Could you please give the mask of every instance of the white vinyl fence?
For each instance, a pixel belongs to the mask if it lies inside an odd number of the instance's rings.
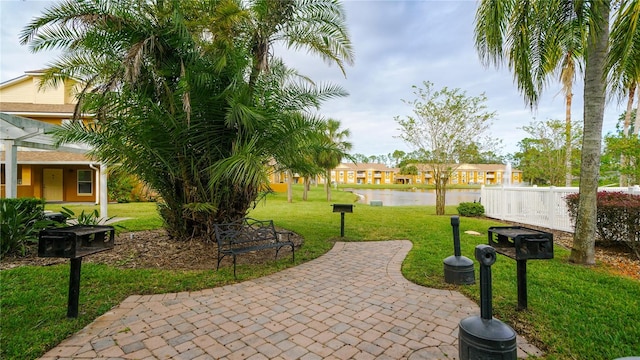
[[[483,186],[481,190],[481,202],[485,209],[485,215],[492,218],[570,232],[574,232],[574,225],[571,221],[564,198],[568,194],[579,192],[577,187],[550,187],[546,188],[530,187],[487,187]],[[632,187],[607,187],[599,188],[599,191],[612,191],[625,192],[633,194],[640,194],[640,186],[636,185]]]

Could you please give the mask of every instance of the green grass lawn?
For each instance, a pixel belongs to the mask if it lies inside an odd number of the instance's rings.
[[[569,252],[556,245],[554,259],[528,261],[528,311],[516,311],[516,262],[501,255],[493,267],[493,313],[544,350],[548,359],[609,359],[640,354],[640,282],[608,273],[603,266],[587,267],[567,263]],[[79,318],[66,319],[66,308],[69,268],[68,264],[46,267],[24,267],[0,272],[0,359],[29,359],[37,357],[130,295],[197,290],[234,283],[232,271],[174,271],[143,269],[122,269],[87,263],[82,268]],[[340,214],[332,212],[331,203],[351,203],[356,197],[349,193],[334,190],[332,202],[325,201],[321,187],[312,187],[308,202],[301,201],[301,190],[296,188],[294,202],[288,203],[284,194],[271,195],[251,212],[251,216],[261,219],[274,219],[276,225],[295,231],[305,238],[305,245],[296,254],[296,263],[312,260],[328,251],[335,240],[352,241],[410,239],[414,245],[403,264],[402,273],[414,283],[432,287],[458,290],[476,301],[480,300],[478,284],[457,286],[444,283],[442,260],[453,253],[450,215],[455,215],[455,207],[448,207],[446,216],[435,216],[435,207],[373,207],[357,203],[353,213],[345,213],[345,237],[340,239]],[[109,204],[109,216],[133,218],[120,223],[129,230],[157,229],[161,224],[153,203]],[[486,231],[489,226],[504,225],[492,220],[463,218],[460,225],[462,254],[473,259],[474,246],[486,243]],[[241,281],[275,272],[292,265],[289,258],[263,265],[243,265],[237,272]],[[483,233],[481,237],[464,234],[467,229]],[[75,213],[93,207],[69,206]],[[57,210],[56,206],[47,205],[47,210]],[[476,261],[476,279],[480,275]]]

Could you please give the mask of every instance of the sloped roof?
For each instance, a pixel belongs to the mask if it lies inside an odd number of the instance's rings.
[[[386,164],[374,163],[356,163],[358,164],[350,163],[341,163],[336,169],[340,170],[345,169],[345,170],[364,171],[372,170],[373,171],[397,171],[397,168],[389,168]]]
[[[3,112],[13,114],[31,114],[36,115],[39,113],[48,114],[46,115],[56,114],[60,116],[69,116],[73,115],[76,104],[39,104],[29,103],[7,102],[0,102],[0,111]]]
[[[96,163],[87,156],[83,154],[65,152],[55,151],[17,151],[17,163],[22,164],[37,164],[46,163],[50,164],[54,163],[67,164],[83,164]],[[5,161],[5,152],[0,150],[0,161]]]
[[[506,170],[506,164],[469,164],[465,163],[463,164],[458,164],[452,165],[456,167],[456,171],[475,171],[490,172],[494,172],[498,171],[505,172]],[[430,165],[428,164],[414,164],[417,166],[425,168],[427,170],[431,170]],[[523,172],[520,170],[512,167],[511,172]]]

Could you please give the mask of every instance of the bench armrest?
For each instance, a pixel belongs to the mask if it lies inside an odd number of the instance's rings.
[[[291,242],[291,235],[294,234],[290,231],[276,231],[276,238],[278,242]]]

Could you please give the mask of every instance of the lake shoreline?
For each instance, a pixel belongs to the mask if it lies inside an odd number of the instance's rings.
[[[344,188],[343,191],[350,192],[358,197],[357,203],[370,204],[371,201],[381,201],[383,206],[431,206],[435,205],[435,189],[421,189],[417,188],[409,189],[372,189]],[[445,200],[447,205],[457,205],[463,202],[480,202],[480,189],[473,189],[448,189]]]

